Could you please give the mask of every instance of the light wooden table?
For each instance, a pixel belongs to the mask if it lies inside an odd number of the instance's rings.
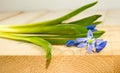
[[[44,57],[45,53],[41,48],[35,45],[28,43],[16,41],[0,38],[0,73],[120,73],[120,46],[119,48],[120,42],[120,38],[119,40],[120,34],[120,10],[112,11],[103,11],[96,10],[92,11],[87,11],[82,13],[77,16],[76,16],[71,19],[66,21],[66,22],[75,20],[81,18],[86,17],[92,14],[101,14],[103,15],[99,20],[104,22],[96,28],[98,29],[102,29],[106,31],[106,32],[103,36],[99,37],[101,38],[108,41],[108,43],[107,45],[100,53],[96,54],[87,54],[85,48],[81,49],[75,48],[76,47],[71,47],[69,48],[63,45],[53,45],[52,52],[53,57],[52,58],[51,62],[48,68],[46,70],[46,62]],[[70,11],[68,10],[64,11],[47,11],[27,12],[23,12],[19,11],[15,12],[10,12],[0,13],[0,24],[6,25],[10,24],[15,25],[13,24],[27,23],[31,23],[46,20],[52,19],[65,14],[66,13]]]

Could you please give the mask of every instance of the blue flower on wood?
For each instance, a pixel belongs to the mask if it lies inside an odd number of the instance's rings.
[[[76,41],[71,40],[67,41],[66,46],[70,46],[68,47],[73,46],[75,46],[79,48],[82,48],[86,46],[86,50],[91,53],[92,52],[96,51],[97,53],[100,52],[106,45],[107,43],[108,42],[101,39],[99,39],[93,38],[93,35],[92,30],[88,30],[87,37],[85,38],[76,38]],[[94,49],[95,49],[95,50],[94,51]]]

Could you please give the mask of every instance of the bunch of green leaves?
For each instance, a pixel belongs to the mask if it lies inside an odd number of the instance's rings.
[[[84,27],[91,25],[91,24],[95,24],[96,25],[101,23],[101,21],[95,21],[100,17],[102,16],[100,15],[93,15],[85,18],[70,22],[66,23],[64,23],[64,21],[69,19],[85,10],[95,5],[98,2],[94,2],[89,4],[88,4],[77,9],[65,15],[55,19],[47,21],[34,23],[29,24],[15,25],[0,25],[0,37],[5,38],[16,40],[28,42],[32,43],[41,47],[45,50],[46,54],[46,58],[48,61],[51,57],[51,44],[63,44],[61,45],[65,44],[66,41],[70,39],[74,39],[78,37],[85,37],[87,32],[87,29]],[[96,31],[92,34],[94,34],[96,38],[101,36],[104,32],[105,31]]]

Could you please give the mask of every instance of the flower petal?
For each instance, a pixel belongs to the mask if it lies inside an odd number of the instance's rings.
[[[75,41],[71,40],[69,40],[66,42],[66,46],[69,47],[74,45]]]
[[[91,44],[88,44],[87,49],[88,52],[92,52],[92,48],[93,48]]]
[[[85,27],[89,30],[94,30],[96,26],[97,25],[92,25]]]
[[[87,37],[88,38],[92,38],[93,36],[93,34],[91,30],[88,30]]]
[[[86,40],[86,38],[76,38],[76,42],[85,42]]]
[[[81,43],[77,45],[78,48],[82,48],[87,45],[86,44],[86,43]]]
[[[96,49],[97,54],[98,53],[106,46],[107,42],[108,41],[104,41],[98,45],[96,45],[96,48],[95,46]]]
[[[80,43],[79,42],[75,42],[74,45],[75,46],[79,45]]]

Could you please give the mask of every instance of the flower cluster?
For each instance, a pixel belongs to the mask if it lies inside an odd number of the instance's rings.
[[[108,42],[101,39],[99,39],[93,38],[93,34],[92,31],[96,31],[94,28],[97,26],[88,26],[86,27],[88,30],[87,37],[85,38],[76,38],[75,42],[74,40],[68,40],[66,44],[66,46],[70,47],[71,46],[75,46],[79,48],[82,48],[86,46],[87,47],[86,50],[91,53],[91,52],[95,52],[96,50],[97,53],[100,52],[106,45],[107,43]],[[94,48],[95,50],[93,50]]]

